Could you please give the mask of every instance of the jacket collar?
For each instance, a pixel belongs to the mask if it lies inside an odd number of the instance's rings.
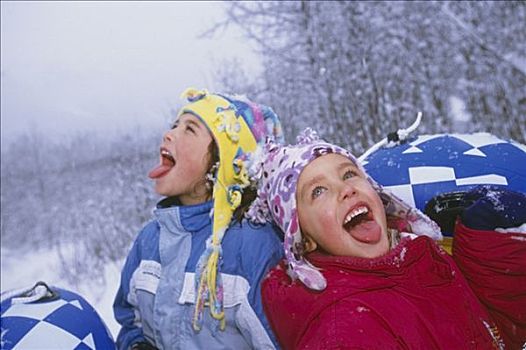
[[[154,213],[160,224],[165,226],[172,232],[183,230],[190,232],[196,232],[211,224],[211,212],[213,204],[213,201],[208,201],[200,204],[183,206],[175,197],[169,197],[159,201],[154,212]]]

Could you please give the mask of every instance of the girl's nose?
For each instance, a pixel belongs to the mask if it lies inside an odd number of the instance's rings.
[[[356,188],[352,183],[348,181],[341,184],[340,193],[340,199],[343,200],[351,198],[355,195],[356,195]]]
[[[171,130],[166,131],[163,136],[163,141],[167,142],[172,141],[174,137],[172,133],[173,131],[173,129],[169,129]]]

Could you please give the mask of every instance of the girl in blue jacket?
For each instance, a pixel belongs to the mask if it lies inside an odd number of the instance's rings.
[[[262,278],[282,257],[281,242],[273,226],[269,224],[258,225],[242,220],[244,211],[255,197],[255,175],[249,172],[257,150],[270,137],[282,142],[282,134],[279,119],[270,108],[255,104],[244,98],[209,93],[205,90],[187,89],[183,95],[190,101],[181,110],[173,127],[164,134],[160,149],[160,163],[148,174],[155,182],[155,191],[166,198],[160,201],[154,211],[154,219],[145,226],[136,239],[123,267],[120,286],[114,302],[114,315],[122,326],[117,339],[118,349],[217,349],[274,348],[276,343],[262,309],[260,286]]]

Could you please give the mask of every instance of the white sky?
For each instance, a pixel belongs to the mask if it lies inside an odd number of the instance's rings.
[[[238,58],[245,69],[259,71],[259,60],[239,31],[235,27],[210,39],[196,39],[199,35],[224,16],[224,5],[220,2],[137,2],[71,1],[41,2],[1,1],[1,126],[2,144],[13,136],[32,129],[56,135],[61,135],[80,130],[95,130],[103,132],[139,125],[161,125],[166,122],[168,110],[181,104],[180,93],[189,86],[214,90],[213,73],[224,59]]]

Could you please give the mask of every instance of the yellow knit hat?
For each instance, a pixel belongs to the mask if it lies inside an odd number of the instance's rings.
[[[208,91],[189,88],[181,96],[191,102],[180,110],[179,116],[185,113],[190,113],[198,117],[209,129],[219,150],[219,165],[216,172],[213,190],[213,218],[212,235],[207,241],[206,248],[197,265],[196,272],[196,305],[193,322],[194,330],[199,331],[201,327],[203,309],[207,300],[210,307],[211,316],[220,321],[220,328],[224,330],[225,324],[223,306],[223,294],[221,277],[218,264],[220,260],[222,239],[231,221],[234,212],[241,203],[243,189],[252,184],[253,180],[249,171],[250,164],[259,145],[263,146],[269,136],[279,143],[283,142],[283,136],[280,121],[276,114],[269,107],[253,103],[244,97],[208,93]]]

